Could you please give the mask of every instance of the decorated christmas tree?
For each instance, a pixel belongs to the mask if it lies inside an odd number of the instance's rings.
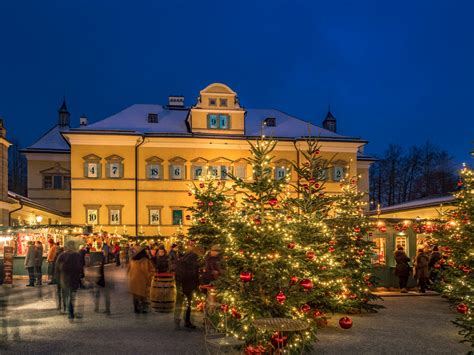
[[[371,224],[364,212],[363,192],[359,191],[357,184],[359,178],[346,176],[341,182],[341,193],[335,196],[331,219],[327,220],[335,240],[334,251],[336,259],[343,271],[343,293],[344,305],[347,311],[375,311],[382,306],[370,302],[378,298],[369,290],[377,282],[372,274],[372,263],[371,259],[374,253],[373,249],[374,245],[369,239]]]
[[[448,212],[446,216],[448,221],[434,231],[434,237],[444,258],[433,266],[440,271],[439,284],[444,295],[448,297],[460,314],[454,323],[461,328],[460,333],[464,337],[464,341],[469,342],[474,346],[474,321],[472,315],[474,304],[474,275],[472,271],[474,267],[474,226],[472,222],[474,215],[474,171],[465,166],[461,171],[458,184],[459,190],[454,194],[457,200],[457,205],[455,209]]]
[[[229,190],[226,186],[226,181],[218,179],[209,173],[208,175],[200,179],[198,184],[194,183],[190,188],[189,194],[195,196],[195,201],[193,205],[189,210],[191,214],[186,215],[187,220],[192,219],[193,223],[188,232],[189,238],[196,240],[198,244],[204,251],[208,251],[214,244],[218,244],[222,241],[224,228],[226,224],[231,205],[236,202],[225,194]]]
[[[283,347],[290,352],[297,352],[300,348],[309,348],[315,338],[315,318],[308,319],[305,313],[309,291],[316,287],[309,274],[304,271],[306,266],[289,245],[294,239],[292,231],[288,226],[288,206],[283,205],[289,191],[290,169],[285,170],[283,174],[275,174],[274,159],[271,155],[277,142],[262,140],[250,144],[252,156],[249,160],[253,169],[252,179],[242,180],[233,176],[235,193],[238,203],[232,215],[228,218],[222,243],[223,247],[226,271],[215,283],[221,311],[214,314],[214,322],[222,327],[226,326],[229,335],[245,340],[247,352],[263,349]],[[309,328],[303,332],[289,333],[281,333],[263,329],[255,325],[254,320],[262,318],[274,318],[298,319],[304,322],[311,322]]]
[[[304,149],[298,148],[300,156],[300,165],[293,164],[293,168],[298,176],[296,189],[297,195],[288,199],[288,203],[291,208],[289,216],[289,227],[292,232],[292,239],[288,241],[288,248],[292,249],[292,255],[294,259],[298,259],[302,266],[296,276],[300,279],[309,279],[315,286],[307,292],[306,315],[317,319],[319,324],[324,324],[324,312],[332,312],[341,311],[344,304],[344,299],[342,293],[344,271],[336,259],[335,248],[336,240],[327,225],[326,221],[333,200],[324,193],[326,163],[321,158],[317,140],[307,139]],[[307,307],[311,305],[311,310]]]

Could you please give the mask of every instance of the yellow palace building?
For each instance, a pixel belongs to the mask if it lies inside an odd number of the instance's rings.
[[[82,116],[79,128],[70,128],[70,117],[65,101],[59,111],[59,123],[25,151],[28,162],[28,196],[65,213],[71,212],[71,224],[92,225],[95,230],[149,236],[174,234],[181,223],[185,229],[191,222],[186,219],[186,208],[192,205],[194,198],[188,195],[189,185],[208,173],[226,181],[228,171],[242,178],[251,178],[251,168],[246,159],[250,156],[248,140],[253,141],[264,135],[278,141],[275,153],[274,178],[280,179],[290,172],[292,181],[296,181],[296,174],[288,169],[292,162],[299,163],[296,147],[303,145],[308,134],[319,139],[322,158],[330,162],[326,174],[328,192],[338,192],[340,179],[347,173],[361,175],[359,188],[368,191],[368,170],[373,159],[363,155],[363,148],[367,142],[359,138],[344,136],[336,133],[336,120],[329,110],[322,128],[275,109],[252,109],[241,106],[236,92],[224,84],[213,83],[201,91],[194,105],[186,107],[182,96],[170,96],[167,105],[135,104],[109,117],[91,124]]]

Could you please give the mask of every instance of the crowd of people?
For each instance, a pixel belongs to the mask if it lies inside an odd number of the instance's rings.
[[[60,313],[67,314],[71,321],[82,316],[75,311],[76,292],[81,288],[91,288],[94,301],[94,311],[99,312],[102,298],[104,305],[103,313],[111,315],[110,298],[112,281],[106,277],[105,264],[114,262],[116,266],[127,267],[128,273],[129,291],[132,296],[134,312],[138,314],[148,313],[151,281],[155,274],[174,274],[177,292],[174,311],[175,327],[180,330],[182,326],[187,329],[196,329],[191,320],[191,306],[193,298],[200,285],[213,283],[223,272],[221,265],[219,245],[214,245],[201,262],[203,253],[192,241],[188,241],[183,247],[173,243],[168,253],[164,245],[151,244],[143,246],[130,244],[109,246],[104,242],[99,262],[89,267],[85,257],[90,253],[91,247],[87,244],[76,250],[76,243],[71,240],[66,242],[64,247],[50,239],[46,260],[48,264],[48,284],[57,286],[57,306]],[[43,279],[42,271],[43,255],[43,247],[40,241],[29,243],[25,263],[29,278],[28,287],[41,286]]]
[[[426,293],[426,290],[437,282],[438,269],[436,268],[437,264],[442,257],[437,246],[434,246],[431,252],[427,251],[422,248],[418,249],[417,254],[413,261],[413,268],[410,264],[411,260],[404,251],[403,247],[399,245],[394,255],[396,263],[395,274],[399,279],[399,285],[401,293],[408,293],[407,287],[408,281],[413,272],[413,276],[417,282],[417,285],[420,293]]]

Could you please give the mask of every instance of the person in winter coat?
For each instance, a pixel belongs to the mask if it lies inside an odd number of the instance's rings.
[[[417,278],[420,289],[420,293],[425,293],[426,291],[426,284],[427,280],[429,277],[429,266],[428,268],[429,259],[428,255],[425,253],[423,249],[419,249],[415,260],[415,277]]]
[[[94,312],[98,313],[99,309],[101,294],[105,295],[104,296],[105,302],[105,308],[104,312],[107,316],[111,314],[110,307],[110,282],[105,280],[105,257],[102,253],[102,259],[98,271],[97,277],[94,283]]]
[[[34,243],[31,240],[29,243],[28,241],[28,246],[24,264],[26,269],[27,269],[29,277],[29,283],[25,286],[29,287],[33,287],[35,284],[35,255],[36,255]]]
[[[41,286],[42,284],[42,272],[43,252],[43,246],[41,242],[40,241],[36,241],[35,246],[35,274],[37,281],[37,285]]]
[[[206,285],[217,279],[222,273],[220,250],[220,245],[213,245],[208,253],[205,258],[205,265],[206,271],[204,274],[203,281]]]
[[[428,265],[430,269],[430,275],[429,280],[430,278],[431,283],[435,283],[437,279],[438,273],[438,271],[436,267],[435,267],[442,258],[442,256],[439,250],[438,246],[434,246],[432,252],[430,256]]]
[[[129,289],[131,294],[132,294],[135,313],[147,313],[148,302],[147,301],[152,278],[155,271],[149,256],[147,247],[141,247],[131,259],[129,267]]]
[[[395,274],[399,279],[399,286],[402,294],[408,292],[406,287],[410,275],[411,269],[409,263],[410,259],[404,251],[402,246],[397,246],[397,250],[394,255],[396,263]]]
[[[184,326],[189,329],[193,329],[197,328],[191,323],[191,305],[194,291],[199,287],[199,277],[198,250],[191,240],[188,244],[188,250],[183,256],[178,259],[176,266],[176,282],[177,294],[175,306],[175,311],[174,315],[175,319],[175,328],[180,330],[181,319],[184,308],[184,302],[186,302],[186,307],[184,319]]]
[[[69,315],[69,319],[72,320],[76,317],[74,310],[75,297],[77,290],[80,286],[82,269],[82,263],[80,254],[74,250],[74,241],[69,241],[65,246],[65,251],[60,254],[56,262],[55,268],[61,291],[61,296],[63,301],[66,306]]]
[[[162,244],[158,249],[157,253],[156,254],[156,269],[158,273],[165,273],[169,272],[169,259],[164,246]]]
[[[113,250],[113,253],[116,266],[120,266],[120,251],[121,249],[118,243],[116,243]]]
[[[54,268],[57,250],[57,245],[55,244],[53,239],[49,239],[48,241],[49,249],[47,254],[48,270],[48,284],[52,285],[53,283],[54,285]]]
[[[171,245],[171,249],[169,253],[169,271],[171,272],[175,272],[176,268],[176,264],[178,259],[179,259],[178,245],[174,243],[174,244]]]

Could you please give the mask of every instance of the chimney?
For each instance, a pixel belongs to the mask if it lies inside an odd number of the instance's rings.
[[[168,107],[173,107],[184,108],[184,96],[180,95],[170,95],[168,98]]]
[[[81,128],[83,126],[87,126],[88,124],[88,119],[85,115],[81,115],[80,120],[80,124]]]

